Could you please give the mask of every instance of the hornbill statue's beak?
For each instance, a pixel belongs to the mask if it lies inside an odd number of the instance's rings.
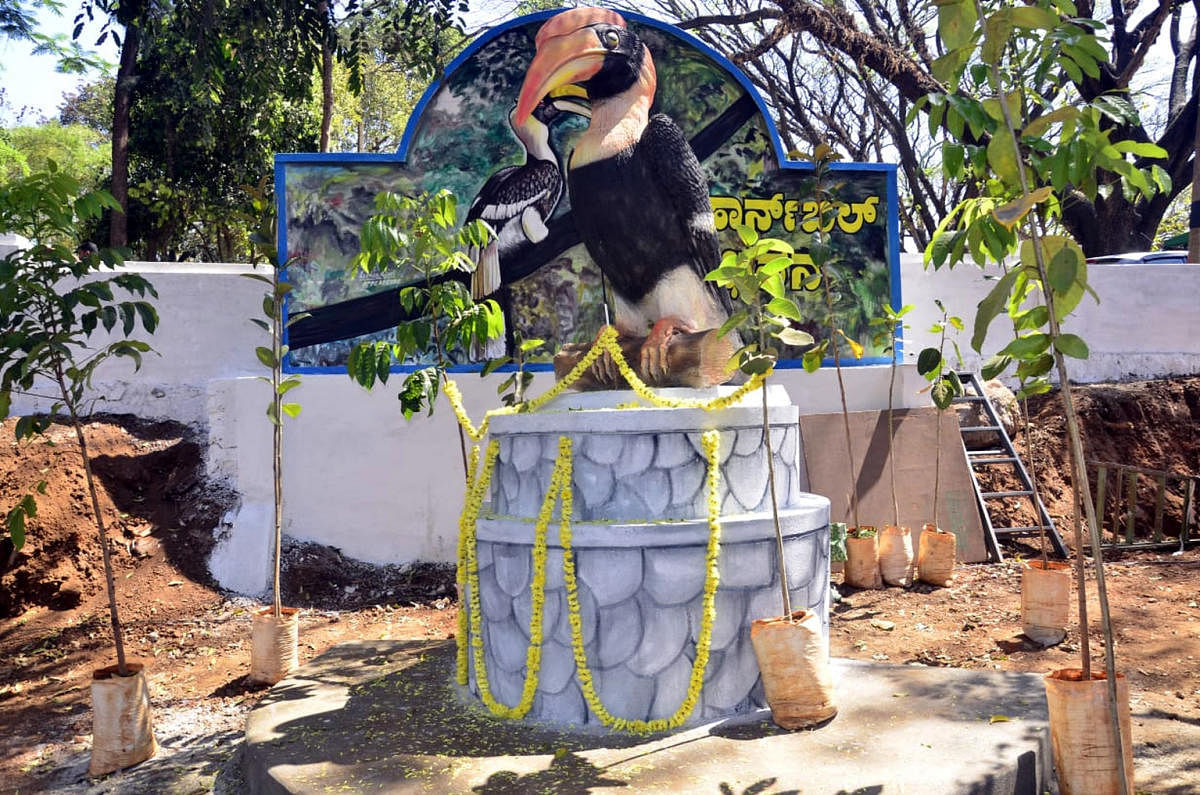
[[[536,39],[537,52],[527,71],[518,100],[515,119],[520,124],[546,95],[579,95],[587,93],[573,88],[563,89],[584,82],[599,72],[610,50],[605,48],[590,26],[599,23],[625,27],[625,22],[617,13],[607,9],[579,8],[566,11],[552,18],[540,29]]]

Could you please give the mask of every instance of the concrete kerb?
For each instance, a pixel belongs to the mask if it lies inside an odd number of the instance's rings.
[[[787,732],[774,727],[766,710],[693,726],[648,738],[497,719],[452,683],[454,642],[360,641],[338,645],[279,683],[249,715],[243,764],[247,784],[254,793],[298,793],[338,791],[428,792],[587,792],[608,787],[627,787],[629,792],[656,793],[781,790],[808,793],[1042,793],[1050,786],[1049,733],[1042,682],[1038,675],[879,664],[834,660],[839,715],[814,731]]]

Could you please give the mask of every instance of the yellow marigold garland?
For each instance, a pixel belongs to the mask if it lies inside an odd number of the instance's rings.
[[[709,466],[706,478],[709,533],[701,625],[686,696],[672,717],[647,721],[618,718],[606,710],[597,693],[584,648],[570,525],[573,508],[572,477],[572,443],[569,436],[560,437],[559,452],[535,527],[531,597],[530,642],[526,659],[526,674],[520,702],[511,708],[494,700],[488,684],[482,637],[482,610],[479,597],[476,525],[500,447],[495,439],[489,444],[482,471],[478,473],[479,447],[473,446],[469,467],[466,504],[461,516],[456,581],[469,590],[468,604],[458,614],[457,681],[464,686],[468,681],[468,636],[481,700],[497,716],[518,719],[528,713],[536,693],[540,668],[547,546],[546,534],[557,496],[561,503],[560,542],[564,551],[564,574],[577,676],[589,707],[605,726],[621,731],[640,734],[660,732],[678,727],[688,718],[698,702],[708,662],[715,615],[715,596],[719,580],[720,511],[719,496],[719,432],[711,429],[702,434],[702,446]],[[461,393],[453,381],[446,382],[445,391],[460,425],[475,442],[483,439],[493,416],[537,409],[572,386],[606,350],[634,392],[657,407],[698,408],[708,411],[725,409],[762,385],[769,373],[753,377],[729,395],[708,401],[664,399],[652,391],[624,360],[614,327],[608,327],[571,371],[543,395],[519,407],[506,407],[489,411],[478,428],[472,424],[463,406]]]
[[[464,508],[460,516],[457,551],[456,582],[461,600],[468,584],[468,564],[475,556],[475,531],[478,517],[499,449],[499,442],[493,439],[488,448],[483,472],[479,473],[479,445],[473,445],[470,457]],[[465,604],[460,606],[457,622],[456,647],[456,677],[459,684],[466,685],[468,681],[468,618]]]
[[[490,480],[495,458],[493,447],[498,450],[496,441],[489,448],[489,457],[483,473],[471,494],[472,502],[464,512],[464,521],[470,519],[470,527],[460,527],[460,538],[465,549],[467,585],[469,589],[468,612],[473,661],[480,698],[493,714],[503,718],[518,719],[524,717],[532,706],[536,694],[540,669],[543,633],[547,548],[547,532],[558,496],[564,489],[569,493],[571,486],[571,469],[569,439],[566,452],[560,452],[552,471],[548,488],[537,517],[532,555],[531,610],[525,677],[519,703],[511,707],[496,701],[490,692],[482,636],[482,610],[479,594],[476,524],[483,494]],[[466,665],[464,656],[460,650],[459,683],[466,684]],[[563,522],[569,521],[569,516],[564,512]],[[458,624],[463,627],[464,621],[461,617]]]
[[[702,602],[702,619],[687,694],[672,717],[647,721],[619,718],[609,713],[600,700],[587,661],[583,638],[581,613],[569,522],[572,504],[572,495],[569,478],[562,492],[562,521],[560,541],[564,554],[564,575],[577,676],[588,706],[604,725],[617,730],[638,734],[661,732],[678,727],[688,718],[698,702],[709,658],[713,626],[715,621],[715,596],[719,580],[720,511],[719,498],[719,431],[709,430],[702,435],[702,446],[708,462],[708,472],[706,477],[709,536],[706,557],[707,569]],[[570,439],[564,436],[560,441],[560,457],[570,450]]]
[[[493,416],[512,414],[518,411],[533,412],[572,386],[594,363],[602,353],[607,352],[630,387],[638,396],[661,408],[696,408],[708,411],[722,410],[736,403],[747,394],[759,388],[770,374],[755,375],[728,395],[708,400],[669,399],[660,396],[643,382],[625,359],[617,342],[617,330],[609,325],[603,330],[590,350],[564,377],[545,393],[519,407],[509,406],[488,411],[478,428],[471,421],[462,402],[462,394],[453,380],[447,380],[444,390],[459,423],[471,439],[478,442],[486,435]],[[624,404],[619,408],[634,408],[637,404]]]

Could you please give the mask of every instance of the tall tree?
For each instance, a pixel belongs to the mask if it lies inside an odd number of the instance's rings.
[[[143,29],[166,11],[165,3],[154,0],[83,0],[78,14],[75,18],[74,39],[79,39],[87,24],[94,21],[99,17],[102,21],[97,45],[110,37],[119,48],[120,56],[113,97],[112,150],[112,170],[111,193],[120,208],[112,210],[109,235],[109,246],[116,248],[126,247],[128,240],[128,225],[127,220],[129,177],[129,159],[128,152],[131,108],[137,79],[136,64],[143,37]],[[116,30],[119,26],[123,31],[123,35]]]
[[[385,152],[396,150],[411,112],[430,81],[436,77],[442,65],[470,40],[460,24],[441,24],[435,14],[415,16],[405,23],[402,8],[387,14],[363,13],[339,21],[339,55],[334,77],[335,85],[329,148],[340,151]]]
[[[941,89],[950,62],[942,59],[946,51],[931,24],[939,5],[929,0],[855,0],[843,4],[808,0],[766,0],[752,5],[741,0],[720,4],[683,0],[656,0],[662,9],[744,68],[772,87],[764,92],[774,102],[820,83],[820,69],[837,68],[890,135],[885,145],[896,147],[910,190],[917,199],[910,223],[918,239],[927,238],[941,214],[955,203],[922,173],[927,171],[918,151],[904,151],[914,136],[906,129],[903,110]],[[1197,20],[1200,0],[1136,0],[1098,9],[1094,0],[1079,0],[1077,18],[1107,17],[1108,59],[1091,75],[1063,63],[1046,85],[1073,92],[1088,102],[1102,96],[1125,97],[1144,73],[1152,44],[1165,32],[1172,47],[1172,65],[1166,116],[1158,125],[1129,114],[1107,120],[1116,137],[1159,144],[1169,155],[1160,165],[1171,178],[1172,188],[1149,197],[1120,190],[1118,174],[1102,170],[1099,179],[1107,187],[1091,200],[1078,190],[1070,191],[1063,207],[1063,222],[1089,255],[1147,248],[1171,200],[1191,178],[1200,78],[1197,73]],[[794,100],[775,105],[782,129],[804,129],[803,115]],[[1030,97],[1029,102],[1049,104],[1047,97]],[[947,112],[941,124],[959,123]],[[837,137],[836,125],[821,120]],[[1153,161],[1143,158],[1136,165],[1144,168]],[[785,59],[793,53],[814,57]],[[786,62],[792,71],[779,68]]]
[[[309,108],[320,52],[300,48],[303,35],[291,10],[253,0],[232,0],[223,4],[180,4],[146,28],[146,41],[138,60],[139,86],[133,107],[129,149],[131,157],[130,240],[146,258],[226,259],[249,256],[247,232],[253,212],[244,186],[257,184],[271,173],[273,155],[280,151],[313,151],[319,122]]]

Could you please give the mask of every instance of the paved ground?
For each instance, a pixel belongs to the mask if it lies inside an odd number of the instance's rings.
[[[250,714],[243,757],[245,783],[252,792],[368,791],[452,793],[585,793],[616,787],[639,793],[928,793],[1042,793],[1047,787],[1048,733],[1042,682],[1038,675],[893,665],[834,660],[839,715],[816,731],[788,732],[776,728],[763,711],[645,739],[496,720],[452,684],[453,642],[363,641],[339,645],[312,661],[271,691]]]

